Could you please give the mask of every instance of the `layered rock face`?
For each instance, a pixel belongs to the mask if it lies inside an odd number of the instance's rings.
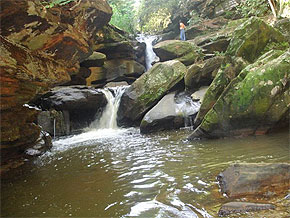
[[[88,57],[91,52],[91,45],[92,45],[98,30],[108,23],[112,15],[112,11],[110,7],[105,1],[99,0],[87,0],[81,1],[79,5],[74,1],[61,6],[49,8],[45,7],[40,0],[26,0],[22,1],[14,0],[4,0],[0,2],[2,7],[1,16],[1,35],[32,50],[44,51],[53,55],[54,59],[58,60],[61,59],[66,61],[71,67]]]
[[[53,85],[67,83],[70,79],[70,74],[74,73],[78,70],[80,61],[88,57],[91,53],[91,45],[98,30],[109,21],[112,13],[111,9],[105,1],[99,0],[87,0],[79,2],[71,2],[62,6],[49,8],[42,5],[42,1],[38,0],[27,0],[23,1],[13,0],[3,0],[1,3],[1,46],[0,44],[1,54],[0,64],[1,70],[1,147],[2,162],[4,162],[10,157],[9,153],[17,151],[21,153],[25,148],[36,141],[39,136],[40,131],[40,127],[33,123],[36,119],[38,113],[35,109],[25,106],[35,95],[43,92]]]

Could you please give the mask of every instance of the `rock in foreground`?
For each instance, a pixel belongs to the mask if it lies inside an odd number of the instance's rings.
[[[290,164],[285,163],[271,164],[266,163],[260,164],[254,164],[247,163],[243,164],[234,164],[218,175],[217,179],[221,188],[221,192],[226,194],[229,198],[235,198],[257,196],[268,196],[280,194],[286,191],[290,188]]]
[[[275,206],[271,204],[250,203],[248,203],[250,202],[231,202],[224,204],[220,209],[218,215],[221,216],[226,216],[230,214],[237,213],[244,213],[254,211],[267,210],[271,209],[275,209]]]

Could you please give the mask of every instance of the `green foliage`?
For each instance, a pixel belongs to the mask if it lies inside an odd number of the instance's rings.
[[[173,13],[179,6],[180,0],[141,0],[141,4],[140,4],[138,16],[139,18],[139,27],[142,32],[151,32],[151,33],[160,31],[167,27],[168,25],[171,21],[171,17]]]
[[[113,10],[113,14],[110,23],[111,24],[127,32],[132,33],[136,32],[136,22],[137,24],[136,16],[137,12],[136,12],[134,7],[135,1],[133,0],[111,0],[107,2],[109,3]]]
[[[289,43],[287,42],[271,42],[273,43],[268,43],[263,53],[265,53],[272,50],[281,50],[283,51],[288,49],[289,47]]]
[[[237,8],[238,13],[240,13],[242,17],[260,16],[264,16],[268,11],[269,13],[269,8],[268,1],[266,0],[243,0],[245,1],[241,1],[241,2]]]
[[[45,8],[51,8],[58,5],[62,6],[63,5],[67,4],[71,2],[75,1],[77,0],[44,0],[40,3],[42,3],[42,6],[43,4]]]

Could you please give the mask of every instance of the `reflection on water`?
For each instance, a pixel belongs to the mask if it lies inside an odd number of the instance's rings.
[[[61,217],[65,216],[84,217],[215,217],[221,204],[228,200],[219,194],[215,178],[218,173],[232,163],[241,162],[284,162],[289,160],[289,143],[287,133],[281,133],[270,136],[249,137],[247,138],[189,142],[183,139],[188,135],[187,130],[166,132],[146,136],[140,135],[138,129],[99,130],[87,132],[82,134],[56,140],[53,149],[49,152],[21,168],[10,172],[2,179],[1,200],[1,216],[26,217]]]

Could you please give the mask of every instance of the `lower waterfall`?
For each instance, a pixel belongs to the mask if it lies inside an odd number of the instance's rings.
[[[121,98],[127,86],[122,86],[118,87],[110,88],[101,89],[101,90],[104,94],[107,100],[107,104],[102,113],[100,118],[91,123],[89,127],[90,130],[95,129],[118,129],[117,122],[117,114]]]

